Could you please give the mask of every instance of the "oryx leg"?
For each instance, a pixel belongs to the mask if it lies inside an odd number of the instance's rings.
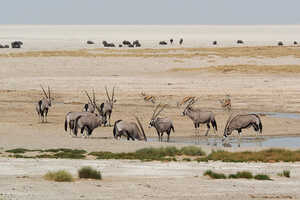
[[[160,142],[161,139],[159,131],[156,129],[158,136],[158,141]]]
[[[240,129],[238,129],[238,147],[240,147],[240,139],[242,130]]]
[[[161,137],[161,142],[163,142],[163,137],[164,131],[163,133],[162,131],[161,135],[160,139]]]
[[[46,109],[45,112],[44,116],[46,121],[47,124],[47,119],[48,109]]]
[[[110,111],[108,115],[109,119],[109,123],[108,126],[111,127],[111,122],[110,124],[111,119],[110,121],[111,117],[111,113]]]
[[[167,135],[167,142],[169,142],[170,134],[171,130],[168,130],[167,133],[168,137]]]

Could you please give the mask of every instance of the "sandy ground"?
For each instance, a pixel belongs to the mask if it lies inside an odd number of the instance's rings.
[[[274,163],[270,164],[256,163],[233,163],[211,162],[207,163],[185,162],[168,162],[170,163],[109,160],[94,161],[70,160],[52,160],[44,159],[40,160],[22,159],[14,159],[0,158],[1,163],[0,180],[10,180],[8,181],[0,181],[0,198],[24,200],[31,199],[42,199],[46,200],[59,199],[114,199],[118,198],[127,199],[219,199],[300,199],[300,188],[300,163]],[[102,172],[103,177],[103,181],[83,180],[78,179],[71,183],[57,183],[44,180],[42,176],[50,170],[55,170],[64,169],[70,172],[77,178],[77,171],[81,166],[92,166]],[[263,173],[267,174],[274,180],[270,181],[263,181],[239,179],[240,180],[212,180],[202,175],[208,169],[228,174],[244,170],[249,170],[254,174]],[[276,174],[288,169],[291,170],[291,178],[286,178],[280,177]]]
[[[225,58],[214,56],[187,58],[183,59],[160,57],[147,58],[121,57],[55,57],[36,57],[0,58],[0,145],[1,151],[18,147],[33,149],[62,148],[74,148],[95,151],[127,152],[150,146],[156,147],[175,144],[151,142],[116,141],[112,139],[112,127],[97,128],[90,139],[70,137],[63,129],[64,117],[67,112],[82,110],[83,104],[88,101],[82,90],[95,89],[98,103],[105,101],[104,85],[111,89],[115,84],[117,101],[112,116],[112,122],[119,119],[134,120],[134,113],[141,118],[148,137],[156,137],[155,130],[146,128],[153,111],[153,104],[145,102],[140,94],[143,90],[147,94],[156,96],[158,101],[169,105],[161,115],[169,117],[173,120],[176,132],[171,134],[171,137],[191,137],[194,132],[191,120],[180,115],[184,108],[177,108],[176,104],[185,96],[199,96],[198,107],[215,112],[219,130],[218,134],[220,138],[229,114],[223,111],[218,101],[227,94],[231,95],[234,112],[300,112],[300,73],[253,73],[249,74],[243,73],[175,72],[170,72],[174,68],[204,67],[229,64],[274,65],[300,65],[300,60],[291,56],[274,58],[240,57]],[[4,199],[114,199],[120,197],[124,199],[248,199],[261,199],[265,198],[276,199],[300,198],[298,190],[299,186],[299,164],[281,163],[272,164],[190,163],[142,163],[135,161],[79,161],[57,160],[18,160],[1,158],[0,190]],[[105,178],[103,182],[77,181],[73,183],[53,183],[41,180],[41,175],[51,169],[66,168],[75,173],[77,168],[83,165],[91,165],[96,166],[103,171]],[[230,172],[239,169],[263,170],[276,177],[275,181],[265,182],[240,180],[236,181],[228,180],[211,180],[201,177],[202,172],[206,169],[215,167],[223,172]],[[263,116],[264,135],[299,135],[300,126],[299,119],[277,118]],[[34,106],[41,96],[40,84],[50,85],[53,90],[54,101],[46,124],[39,123]],[[286,168],[291,169],[295,175],[290,179],[277,178],[275,173]],[[252,129],[244,131],[245,135],[256,135]],[[28,175],[30,178],[15,178]],[[213,147],[202,147],[208,151]],[[205,127],[200,130],[204,134]],[[255,151],[261,147],[253,147]]]

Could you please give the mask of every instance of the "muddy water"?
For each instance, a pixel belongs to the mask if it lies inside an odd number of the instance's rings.
[[[240,146],[243,147],[273,147],[282,148],[286,147],[295,148],[300,148],[300,136],[276,137],[261,136],[257,138],[255,137],[241,137],[240,142]],[[224,143],[223,143],[221,138],[211,138],[205,139],[207,138],[202,137],[198,139],[190,137],[178,137],[176,138],[170,138],[170,143],[194,144],[216,146],[234,147],[238,147],[239,145],[238,138],[236,137],[229,137],[225,145]],[[158,139],[156,138],[148,138],[148,141],[158,141]]]

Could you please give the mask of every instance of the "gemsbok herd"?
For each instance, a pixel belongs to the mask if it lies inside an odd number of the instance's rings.
[[[87,137],[91,136],[94,129],[101,126],[111,126],[110,118],[116,101],[115,96],[115,87],[113,87],[111,97],[109,94],[107,87],[105,89],[107,100],[98,105],[96,98],[95,92],[93,89],[92,98],[87,91],[84,91],[88,99],[88,103],[84,105],[82,111],[74,112],[68,112],[65,117],[64,129],[67,133],[69,127],[69,132],[71,136],[77,136],[79,128],[82,136]],[[208,136],[211,126],[212,126],[216,138],[218,129],[214,113],[210,111],[205,111],[199,108],[193,106],[198,100],[198,98],[194,96],[187,96],[177,103],[178,108],[184,106],[182,116],[186,116],[192,120],[195,130],[195,135],[199,140],[200,132],[200,124],[206,124],[207,128],[204,136]],[[253,127],[255,132],[262,134],[262,124],[259,115],[252,113],[247,114],[232,114],[228,119],[225,126],[222,142],[225,142],[229,135],[236,130],[238,134],[239,143],[242,130]],[[113,131],[113,136],[116,140],[123,136],[127,138],[127,140],[140,140],[147,141],[147,137],[144,130],[141,122],[137,116],[135,116],[136,122],[132,121],[118,120],[114,122]],[[168,143],[169,141],[171,131],[175,132],[175,128],[171,119],[167,117],[159,117],[160,113],[167,107],[167,104],[157,104],[149,121],[149,128],[154,127],[158,135],[158,140],[163,142],[163,134],[166,133]],[[51,90],[48,85],[48,91],[47,93],[41,84],[42,91],[44,95],[38,102],[36,106],[36,110],[40,120],[42,123],[47,122],[47,116],[52,103]],[[149,96],[142,92],[145,101],[148,101],[154,104],[156,99],[154,96]]]

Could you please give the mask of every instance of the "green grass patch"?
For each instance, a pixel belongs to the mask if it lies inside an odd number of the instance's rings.
[[[254,176],[254,179],[259,180],[272,180],[268,175],[264,174],[258,174]]]
[[[31,150],[23,148],[16,148],[14,149],[8,150],[5,152],[10,153],[19,154],[23,154],[27,152],[42,152],[42,150]]]
[[[230,152],[219,150],[221,151],[214,151],[211,153],[206,157],[197,159],[197,161],[206,161],[210,160],[214,161],[233,162],[281,162],[279,161],[288,162],[293,162],[300,161],[300,151],[293,151],[282,149],[267,149],[269,150],[264,150],[256,152],[247,151],[243,152]]]
[[[229,178],[236,179],[243,178],[248,179],[252,179],[253,177],[252,173],[248,171],[240,171],[242,172],[238,172],[235,174],[231,174],[227,177]]]
[[[87,167],[82,167],[82,168],[78,170],[78,174],[79,178],[92,179],[94,179],[101,180],[102,178],[101,172],[96,170],[89,166],[85,166]]]
[[[131,153],[122,153],[100,152],[92,152],[88,154],[91,155],[96,156],[97,159],[132,159],[146,161],[151,161],[155,160],[160,161],[176,161],[176,156],[185,155],[191,156],[194,155],[194,156],[199,155],[205,155],[201,148],[197,147],[193,148],[187,147],[181,148],[183,149],[178,149],[175,147],[167,147],[155,148],[149,147],[151,148],[144,148]]]
[[[284,177],[282,176],[289,178],[290,178],[290,172],[291,171],[287,170],[282,171],[284,172],[278,173],[278,175]]]
[[[189,158],[183,158],[183,162],[184,161],[190,162],[192,160]]]
[[[47,180],[59,182],[72,182],[74,180],[72,175],[68,172],[64,170],[58,170],[60,171],[55,171],[51,172],[51,171],[45,174],[44,177]]]
[[[221,173],[217,173],[212,171],[213,170],[208,170],[206,171],[205,171],[203,175],[206,176],[208,176],[213,179],[226,179],[227,178],[225,174]]]

